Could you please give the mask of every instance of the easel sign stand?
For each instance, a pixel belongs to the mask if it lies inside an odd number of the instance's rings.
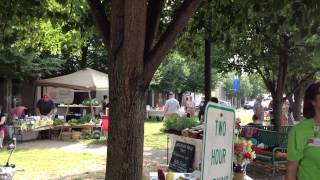
[[[205,129],[203,141],[202,165],[201,168],[201,180],[231,180],[233,172],[233,151],[235,112],[233,108],[226,107],[215,103],[208,103],[206,107],[205,116]]]

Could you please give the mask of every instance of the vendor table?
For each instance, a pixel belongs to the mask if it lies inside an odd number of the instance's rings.
[[[195,153],[193,165],[193,169],[198,169],[200,164],[201,164],[202,152],[202,139],[197,139],[181,136],[173,134],[167,134],[167,136],[170,140],[171,144],[169,150],[167,147],[168,152],[167,157],[168,158],[168,162],[170,162],[172,154],[176,141],[182,142],[187,144],[194,145],[195,147]]]
[[[162,120],[164,116],[164,110],[147,110],[146,116],[148,120],[149,119],[152,117],[155,117],[161,119]]]
[[[191,173],[174,173],[174,180],[176,180],[180,177],[188,178],[189,175],[190,177]],[[158,180],[158,173],[156,172],[151,172],[149,173],[150,179],[151,180]],[[244,180],[253,180],[252,178],[246,175],[245,174]],[[191,178],[187,180],[195,180],[193,177],[193,179]]]
[[[180,177],[184,177],[185,178],[189,175],[191,175],[191,173],[174,173],[174,180],[178,179]],[[158,180],[158,173],[156,172],[151,172],[149,173],[150,179],[151,180]]]
[[[62,129],[63,130],[64,130],[68,129],[70,131],[72,131],[72,129],[79,129],[90,128],[90,134],[96,128],[101,128],[101,125],[89,124],[85,124],[81,125],[74,126],[66,125],[62,125],[54,126],[52,125],[43,127],[35,128],[31,130],[27,131],[22,131],[21,127],[17,126],[13,126],[13,136],[18,137],[17,140],[21,143],[23,143],[25,141],[34,140],[38,139],[39,132],[42,131],[49,130],[49,138],[51,138],[52,132],[50,131],[55,130],[59,130],[61,134]]]
[[[74,126],[73,124],[73,126],[69,125],[62,125],[54,126],[53,129],[68,129],[66,128],[73,129],[79,129],[90,128],[91,130],[91,131],[95,128],[101,128],[101,125],[99,125],[91,124],[93,125],[89,124],[84,124],[82,125],[78,125]]]
[[[92,133],[95,127],[96,128],[101,128],[101,125],[93,124],[85,124],[81,125],[78,125],[74,126],[73,124],[73,126],[69,125],[63,125],[55,126],[54,125],[53,130],[60,130],[59,138],[60,136],[61,138],[61,134],[63,130],[67,130],[71,132],[73,128],[74,129],[84,129],[88,128],[90,129],[90,133]]]
[[[53,126],[50,125],[50,126],[41,127],[37,128],[27,131],[22,131],[21,127],[19,126],[15,126],[11,127],[13,128],[13,136],[17,137],[16,136],[21,137],[17,139],[20,143],[21,143],[25,142],[23,141],[33,140],[37,139],[40,131],[43,131],[52,129]]]

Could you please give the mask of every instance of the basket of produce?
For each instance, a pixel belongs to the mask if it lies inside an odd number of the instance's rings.
[[[70,140],[71,138],[72,133],[68,131],[65,131],[61,132],[60,136],[61,140]]]
[[[79,140],[81,136],[81,132],[77,131],[72,131],[72,135],[71,136],[73,140]]]

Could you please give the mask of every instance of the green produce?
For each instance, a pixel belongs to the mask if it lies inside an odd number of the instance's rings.
[[[198,122],[197,118],[193,118],[183,117],[185,118],[173,119],[166,119],[164,122],[162,131],[169,130],[171,130],[182,131],[183,129],[195,127],[195,126],[199,125],[199,120]]]
[[[100,104],[99,100],[95,98],[93,99],[87,99],[82,102],[83,105],[91,106],[89,105],[95,106],[99,106]]]
[[[91,120],[91,114],[86,114],[88,115],[84,115],[83,117],[80,118],[82,119],[79,120],[81,124],[89,123]]]
[[[68,124],[72,126],[76,126],[81,124],[81,121],[77,119],[72,119],[68,121]]]
[[[62,125],[65,123],[61,120],[59,119],[55,119],[54,118],[53,123],[54,126]]]

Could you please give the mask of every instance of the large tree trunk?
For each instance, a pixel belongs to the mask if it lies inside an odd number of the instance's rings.
[[[277,80],[276,90],[273,99],[273,107],[275,123],[275,130],[279,131],[281,124],[281,118],[283,99],[283,94],[285,89],[285,85],[286,81],[289,57],[288,58],[289,44],[289,35],[284,33],[281,38],[281,45],[279,51],[279,66]]]
[[[275,130],[279,130],[281,128],[279,128],[281,124],[281,120],[282,108],[282,97],[283,96],[279,97],[275,94],[272,94],[273,102],[272,100],[273,116],[274,120]]]
[[[4,83],[5,89],[4,87],[5,96],[4,101],[5,99],[5,105],[3,109],[3,112],[9,112],[12,107],[12,79],[10,78],[5,78]]]
[[[199,0],[184,0],[180,7],[175,12],[172,20],[157,42],[155,43],[154,39],[160,16],[161,10],[155,7],[164,3],[155,1],[141,0],[111,0],[111,24],[103,6],[100,0],[88,0],[91,10],[91,14],[100,33],[109,55],[108,64],[108,70],[110,86],[110,124],[108,144],[106,179],[113,180],[142,180],[143,152],[143,144],[146,91],[155,72],[178,36],[181,33],[187,22],[198,5]],[[146,28],[147,18],[148,24],[154,28]],[[147,15],[148,5],[151,9]],[[154,15],[152,11],[158,11]]]
[[[86,44],[87,45],[83,45],[81,48],[81,53],[82,53],[81,55],[80,68],[83,69],[87,67],[88,65],[87,59],[88,53],[88,45]]]
[[[302,102],[304,94],[304,89],[305,88],[301,87],[297,89],[294,94],[294,103],[292,104],[293,112],[293,116],[296,121],[299,121],[301,117]]]
[[[211,62],[211,42],[210,44],[209,40],[205,40],[205,57],[204,70],[205,68],[204,75],[204,88],[205,100],[207,103],[210,99],[211,95]]]
[[[132,0],[128,1],[120,0],[113,0],[112,5],[111,30],[111,44],[108,64],[110,69],[109,73],[110,91],[110,125],[108,142],[107,165],[107,170],[106,179],[111,180],[138,180],[142,179],[143,156],[143,144],[145,109],[145,98],[147,87],[142,87],[144,74],[144,42],[147,4],[145,0]]]

